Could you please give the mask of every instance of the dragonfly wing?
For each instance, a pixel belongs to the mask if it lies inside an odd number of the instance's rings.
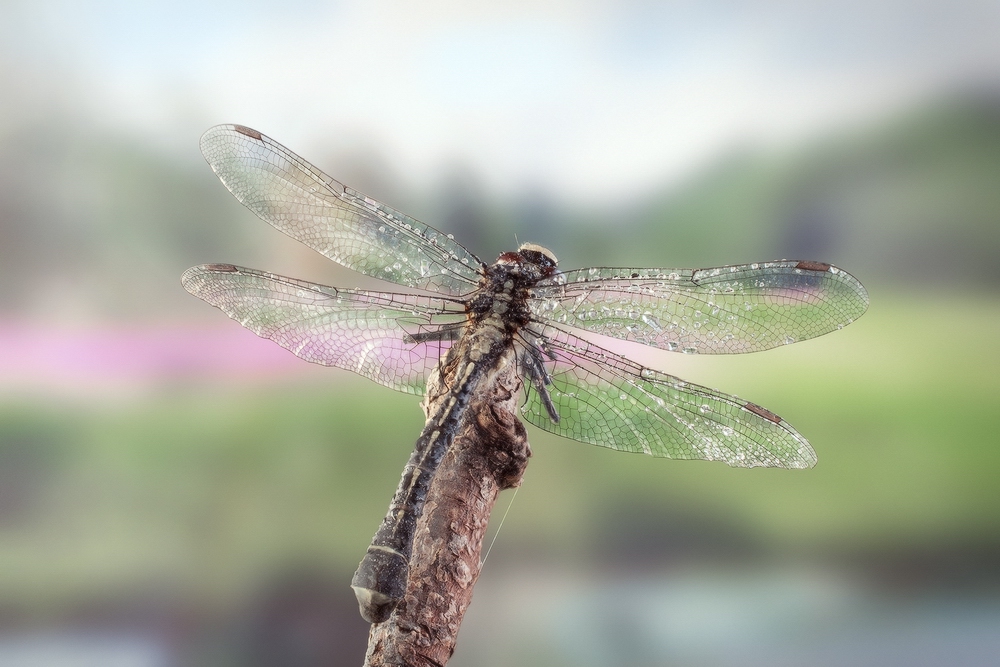
[[[533,289],[532,307],[536,317],[602,334],[673,351],[714,354],[753,352],[812,338],[846,326],[866,312],[869,295],[857,279],[839,268],[821,262],[781,261],[692,270],[597,268],[572,271],[558,275]]]
[[[458,295],[470,292],[477,286],[482,262],[454,239],[338,182],[274,140],[252,129],[237,125],[219,125],[208,130],[201,139],[202,152],[216,174],[239,201],[272,226],[346,267],[370,276],[405,286]]]
[[[537,330],[525,335],[538,337],[529,345],[544,352],[543,359],[549,370],[548,399],[558,412],[559,422],[551,420],[545,398],[527,381],[528,398],[521,410],[526,420],[543,429],[565,437],[618,450],[676,459],[719,460],[736,467],[757,467],[806,468],[815,465],[816,456],[808,442],[784,420],[767,410],[747,401],[687,382],[673,376],[644,367],[628,359],[580,339],[557,327],[535,325]]]
[[[307,361],[353,371],[390,388],[418,395],[424,393],[427,377],[452,343],[449,339],[425,339],[421,342],[408,342],[406,336],[431,331],[441,326],[454,325],[464,320],[463,312],[444,313],[455,303],[426,296],[339,289],[228,264],[195,266],[183,273],[182,282],[187,291],[215,306],[259,336],[272,340]]]

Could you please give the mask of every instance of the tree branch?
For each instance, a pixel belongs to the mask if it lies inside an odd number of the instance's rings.
[[[442,667],[454,652],[459,628],[472,597],[473,587],[479,575],[481,550],[491,511],[501,490],[518,486],[530,455],[526,432],[516,415],[520,384],[512,362],[481,395],[472,396],[459,431],[435,475],[415,535],[405,596],[386,622],[372,626],[365,667]],[[446,394],[438,388],[445,386],[455,369],[446,367],[442,379],[434,377],[429,384],[425,413],[429,413],[434,401]]]

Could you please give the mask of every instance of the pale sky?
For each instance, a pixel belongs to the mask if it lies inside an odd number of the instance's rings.
[[[152,142],[189,152],[201,131],[218,122],[239,122],[262,130],[308,158],[371,151],[411,188],[430,188],[446,170],[461,165],[499,195],[540,189],[559,199],[598,204],[642,193],[683,176],[735,144],[783,145],[882,117],[939,94],[1000,83],[1000,3],[939,1],[757,2],[412,2],[375,0],[367,2],[165,2],[10,0],[0,6],[0,82],[15,82],[43,101],[63,94],[77,112],[107,126],[149,136]]]

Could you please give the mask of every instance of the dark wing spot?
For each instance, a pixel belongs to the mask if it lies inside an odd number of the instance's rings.
[[[218,272],[238,272],[239,269],[235,266],[231,264],[210,264],[204,266],[208,270]]]
[[[250,137],[258,141],[262,139],[261,133],[253,129],[240,125],[233,125],[234,129],[239,133]]]
[[[782,421],[780,417],[774,413],[766,409],[751,402],[747,402],[744,406],[744,408],[774,423],[779,423]]]
[[[808,261],[799,261],[795,268],[797,269],[820,272],[827,272],[832,266],[826,262]]]
[[[639,277],[639,273],[635,272],[633,272],[630,277],[634,279]]]

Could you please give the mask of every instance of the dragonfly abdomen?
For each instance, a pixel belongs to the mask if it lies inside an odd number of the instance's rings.
[[[486,318],[467,331],[442,362],[438,370],[454,368],[449,377],[441,377],[442,385],[449,387],[446,395],[431,403],[434,407],[414,447],[390,506],[352,580],[362,616],[371,624],[385,621],[402,598],[406,589],[412,545],[418,519],[421,515],[434,474],[457,433],[471,398],[484,382],[489,382],[494,370],[501,364],[505,352],[510,346],[509,337]],[[459,358],[457,365],[451,360]]]

